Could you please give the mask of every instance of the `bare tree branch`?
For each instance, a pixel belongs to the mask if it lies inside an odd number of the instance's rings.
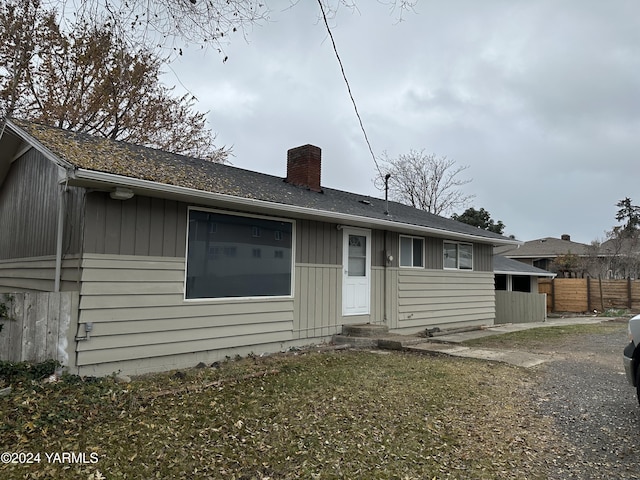
[[[397,201],[435,214],[442,215],[464,206],[472,199],[474,195],[465,195],[461,188],[472,181],[468,179],[461,179],[459,175],[470,167],[458,166],[455,161],[446,157],[438,157],[434,154],[428,154],[423,150],[410,150],[409,154],[402,154],[395,158],[390,158],[385,151],[381,164],[380,180],[390,173],[388,184],[390,198]]]

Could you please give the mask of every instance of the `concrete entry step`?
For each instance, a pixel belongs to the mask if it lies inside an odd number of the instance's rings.
[[[342,335],[350,337],[378,337],[386,335],[389,331],[388,326],[381,324],[370,324],[361,324],[343,325],[342,330]]]

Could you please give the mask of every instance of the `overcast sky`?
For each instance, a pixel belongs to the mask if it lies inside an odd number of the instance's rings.
[[[374,152],[395,156],[415,148],[453,159],[457,165],[469,165],[461,178],[473,179],[463,191],[476,196],[468,206],[487,209],[494,220],[503,220],[507,233],[523,241],[569,233],[572,240],[587,243],[603,237],[615,224],[616,202],[627,196],[640,205],[640,4],[637,0],[495,0],[419,1],[415,13],[406,13],[402,22],[382,4],[368,0],[360,0],[358,13],[342,8],[330,25]],[[304,0],[292,8],[282,10],[272,1],[271,22],[248,32],[248,42],[237,35],[226,49],[227,63],[216,52],[187,49],[164,80],[171,85],[179,81],[198,98],[198,110],[209,111],[210,126],[218,133],[219,144],[233,145],[235,166],[285,177],[287,149],[309,143],[322,148],[322,186],[376,196],[384,196],[374,186],[375,167],[361,131],[315,1]]]

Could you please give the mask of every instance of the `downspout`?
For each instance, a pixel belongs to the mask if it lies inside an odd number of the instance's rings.
[[[67,191],[67,184],[68,178],[65,170],[63,170],[65,174],[63,178],[60,178],[58,194],[59,198],[58,207],[57,232],[56,245],[55,272],[54,285],[54,292],[60,292],[62,259],[64,232],[64,222],[66,202],[65,203],[66,198],[65,194]]]

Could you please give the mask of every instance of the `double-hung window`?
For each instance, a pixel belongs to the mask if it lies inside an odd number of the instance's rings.
[[[418,237],[400,236],[400,267],[424,267],[424,239]]]
[[[472,244],[452,242],[448,242],[444,241],[444,260],[443,265],[445,269],[473,270],[473,248]]]
[[[247,216],[193,208],[188,211],[188,230],[185,299],[208,299],[238,297],[292,296],[293,260],[293,222],[285,220],[253,216]]]

